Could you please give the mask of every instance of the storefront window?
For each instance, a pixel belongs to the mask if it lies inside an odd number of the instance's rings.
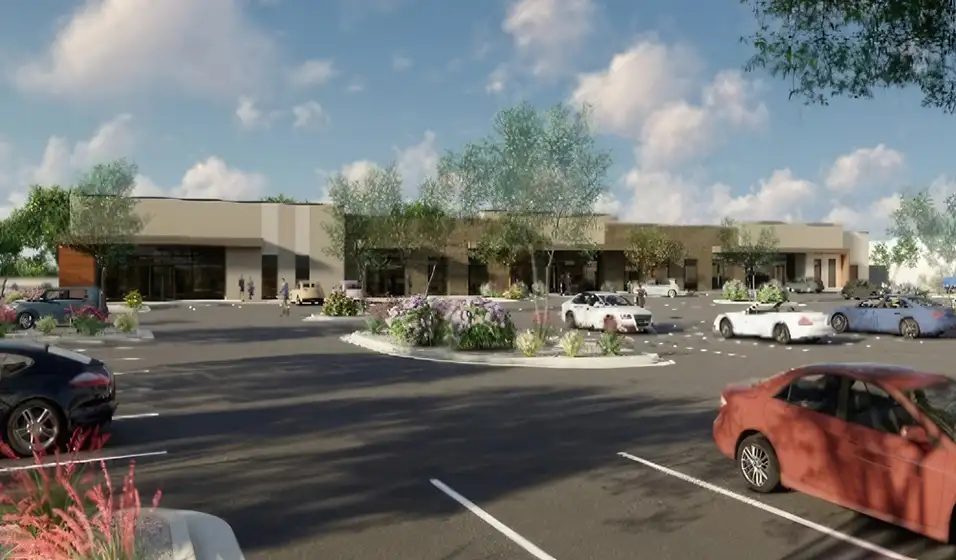
[[[220,299],[225,297],[225,248],[200,246],[164,246],[144,245],[138,247],[122,266],[111,267],[106,274],[106,298],[113,300],[121,299],[132,290],[138,290],[146,300],[158,301],[176,299]]]

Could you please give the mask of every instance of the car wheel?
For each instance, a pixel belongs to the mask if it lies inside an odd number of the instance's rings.
[[[17,318],[17,322],[20,328],[25,330],[33,328],[35,324],[35,320],[31,313],[24,312],[19,314]]]
[[[670,290],[667,292],[667,296],[670,298],[675,298],[677,294],[675,290]]]
[[[902,336],[909,339],[915,339],[920,337],[920,329],[918,324],[913,318],[905,318],[900,323],[899,329]]]
[[[63,432],[65,425],[62,414],[54,405],[46,401],[37,399],[31,399],[20,404],[10,413],[6,426],[6,438],[11,448],[18,456],[25,457],[34,453],[44,454],[54,450],[63,440]]]
[[[845,333],[848,329],[848,321],[845,315],[838,313],[833,316],[830,321],[831,327],[835,332],[840,333]]]
[[[777,324],[773,329],[773,336],[774,340],[780,344],[789,344],[791,340],[791,336],[788,327],[784,324]]]
[[[569,311],[565,316],[564,321],[566,328],[571,329],[576,329],[577,327],[574,317],[573,313]]]
[[[733,328],[732,324],[730,320],[725,318],[720,322],[719,326],[719,330],[722,337],[726,339],[733,338],[734,334]]]
[[[767,439],[758,433],[744,439],[740,444],[737,451],[738,468],[749,488],[759,493],[769,493],[780,489],[780,466],[773,447]]]

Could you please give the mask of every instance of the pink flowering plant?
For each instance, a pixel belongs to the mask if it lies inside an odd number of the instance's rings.
[[[498,303],[481,298],[456,302],[446,311],[447,323],[447,340],[452,347],[461,350],[477,350],[510,349],[514,347],[515,337],[515,328],[510,316]]]
[[[17,313],[13,307],[5,305],[0,305],[0,338],[5,337],[7,333],[13,330],[16,324]]]
[[[443,344],[446,333],[446,322],[447,304],[441,299],[430,299],[421,295],[417,295],[402,301],[388,310],[388,316],[387,321],[389,334],[403,343],[415,346],[437,346]]]
[[[95,433],[77,431],[69,446],[70,459],[62,462],[58,451],[52,462],[46,462],[40,452],[34,453],[35,467],[12,472],[13,481],[0,487],[0,508],[3,523],[0,527],[0,556],[6,560],[138,560],[144,556],[137,540],[137,528],[141,510],[140,497],[135,485],[134,468],[132,462],[118,493],[102,461],[98,472],[89,471],[77,462],[77,453],[86,448],[98,449],[108,439]],[[0,444],[0,451],[15,458],[13,451],[4,444]],[[153,500],[153,508],[158,506],[161,493],[157,492]]]
[[[78,308],[70,307],[67,311],[71,325],[79,335],[94,336],[100,333],[109,325],[108,318],[108,313],[95,306],[89,305]]]

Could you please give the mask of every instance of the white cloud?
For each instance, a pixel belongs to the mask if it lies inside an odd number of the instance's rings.
[[[332,60],[324,59],[312,59],[302,63],[291,72],[289,79],[293,86],[300,87],[309,87],[322,85],[328,82],[337,75],[337,71]]]
[[[348,181],[362,181],[368,176],[371,171],[378,167],[376,163],[369,160],[358,160],[345,165],[340,172]]]
[[[266,190],[268,183],[264,175],[229,167],[221,158],[213,156],[197,163],[187,170],[178,185],[168,189],[162,188],[147,176],[142,175],[136,176],[136,186],[133,192],[134,196],[160,196],[201,199],[242,200],[258,200]]]
[[[362,82],[358,78],[354,78],[349,84],[346,88],[346,93],[358,93],[364,91],[365,88]]]
[[[836,159],[829,171],[825,181],[827,187],[836,191],[850,191],[868,182],[884,182],[887,177],[901,170],[905,164],[905,158],[903,154],[887,147],[882,143],[872,148],[861,148]]]
[[[485,88],[486,92],[490,94],[499,94],[505,89],[507,77],[507,67],[504,65],[499,65],[489,76]]]
[[[262,112],[258,107],[255,99],[248,96],[240,96],[235,114],[239,120],[242,127],[248,129],[254,128],[265,124],[265,119]]]
[[[293,128],[306,128],[326,120],[327,116],[320,104],[311,100],[294,107],[292,111],[294,118]]]
[[[137,138],[132,125],[132,116],[128,114],[120,114],[100,126],[91,138],[78,142],[71,148],[66,138],[55,136],[50,138],[45,147],[40,163],[34,166],[29,166],[19,174],[22,182],[46,185],[70,183],[75,173],[97,164],[123,157],[130,156],[135,148]]]
[[[864,206],[859,206],[852,208],[838,202],[823,219],[822,221],[843,224],[846,228],[861,231],[868,231],[873,238],[884,238],[890,217],[895,210],[900,207],[900,197],[897,193],[880,198]]]
[[[242,0],[163,0],[89,0],[76,10],[60,29],[45,55],[18,68],[15,81],[23,89],[57,96],[83,99],[112,97],[127,94],[169,89],[204,95],[226,95],[255,89],[261,85],[273,64],[275,48],[271,40],[245,16]]]
[[[559,74],[565,70],[569,60],[593,30],[594,19],[597,11],[593,0],[517,0],[509,6],[505,19],[502,24],[502,30],[512,36],[516,48],[521,56],[531,61],[533,73],[540,76]]]
[[[635,139],[640,137],[642,125],[653,112],[671,103],[684,99],[693,89],[701,64],[691,48],[680,45],[667,45],[654,38],[649,38],[640,41],[629,49],[614,56],[606,70],[579,75],[570,100],[574,105],[588,104],[592,107],[595,124],[600,131]]]
[[[422,141],[402,149],[395,148],[397,156],[396,161],[398,170],[404,180],[406,196],[414,196],[425,177],[431,176],[435,173],[440,157],[435,145],[436,134],[429,130],[424,133]]]
[[[410,58],[397,54],[392,56],[392,68],[397,72],[403,72],[409,69],[413,66],[413,62]]]

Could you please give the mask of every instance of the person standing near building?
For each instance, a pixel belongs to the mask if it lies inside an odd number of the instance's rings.
[[[253,280],[250,278],[248,282],[248,297],[250,301],[254,299],[255,288],[255,284]]]
[[[646,303],[647,294],[646,290],[643,286],[639,281],[638,286],[636,293],[636,298],[638,307],[644,308]]]
[[[238,282],[240,301],[245,301],[246,292],[245,291],[246,285],[245,281],[244,276],[240,276]]]
[[[279,294],[281,305],[280,316],[290,316],[289,287],[289,286],[285,278],[281,278],[282,283],[279,290]]]

